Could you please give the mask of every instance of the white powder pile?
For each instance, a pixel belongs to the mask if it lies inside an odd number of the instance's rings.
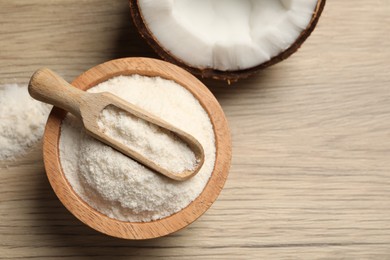
[[[100,115],[98,122],[99,129],[109,137],[123,144],[134,151],[165,169],[178,174],[188,170],[193,170],[197,162],[194,152],[185,143],[172,133],[133,115],[114,106],[109,106],[104,109]]]
[[[10,84],[0,85],[0,160],[11,160],[28,152],[28,149],[40,141],[43,134],[44,128],[51,106],[36,101],[29,96],[26,84],[25,85]]]
[[[159,219],[174,214],[189,205],[203,190],[213,170],[215,161],[215,142],[213,128],[208,115],[191,93],[175,82],[156,77],[147,77],[135,75],[115,77],[92,88],[89,92],[110,92],[139,107],[163,119],[169,123],[195,137],[203,146],[205,154],[205,162],[197,175],[187,181],[179,182],[167,178],[150,170],[106,145],[92,138],[86,134],[80,121],[69,113],[62,123],[60,141],[60,161],[66,177],[77,194],[86,202],[100,212],[110,217],[124,221],[141,222]]]

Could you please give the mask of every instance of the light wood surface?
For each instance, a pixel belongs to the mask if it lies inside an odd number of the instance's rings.
[[[229,87],[213,81],[206,81],[220,102],[228,118],[233,137],[233,154],[232,167],[224,189],[216,202],[201,218],[182,231],[160,239],[145,241],[127,241],[104,236],[81,223],[63,207],[52,191],[44,172],[39,148],[15,162],[0,165],[0,256],[7,259],[28,257],[38,259],[106,259],[111,256],[121,259],[211,259],[390,259],[390,14],[389,0],[329,0],[316,29],[299,51],[287,60],[254,77]],[[155,56],[133,29],[126,0],[66,0],[0,0],[0,83],[17,82],[27,83],[32,74],[38,67],[47,66],[57,71],[69,81],[92,66],[114,58],[129,56]]]
[[[65,110],[80,118],[87,133],[106,144],[128,156],[140,163],[173,180],[182,181],[186,180],[194,176],[200,169],[204,162],[204,153],[202,145],[192,136],[178,128],[138,107],[133,105],[118,97],[109,93],[88,93],[72,86],[56,73],[47,68],[43,68],[36,71],[31,78],[29,83],[28,90],[31,96],[38,100],[55,106]],[[196,161],[194,169],[186,169],[181,172],[174,172],[161,166],[156,162],[152,160],[116,139],[108,135],[99,126],[98,122],[102,111],[110,106],[127,112],[134,117],[138,118],[157,126],[164,131],[168,131],[182,140],[194,152]],[[153,72],[164,71],[170,64],[159,60],[143,58],[129,58],[127,59],[117,59],[103,64],[98,67],[100,69],[90,69],[95,72],[90,72],[92,82],[98,81],[93,76],[105,80],[109,78],[117,76],[121,72],[118,68],[130,73],[131,68],[134,74],[140,74],[146,70],[145,67],[149,68],[155,66],[156,70]],[[208,90],[201,82],[179,67],[172,67],[170,80],[175,80],[174,76],[188,79],[186,81],[196,80],[196,88]],[[86,82],[78,84],[84,88],[91,85]],[[156,73],[156,76],[162,77],[165,75]],[[220,116],[224,118],[223,111]],[[123,68],[123,66],[128,66],[128,68]],[[205,97],[211,96],[205,94]],[[84,75],[83,79],[87,79]],[[230,140],[229,136],[226,140]]]
[[[60,127],[65,115],[64,111],[60,109],[54,109],[48,120],[44,138],[43,150],[45,166],[50,183],[61,202],[79,219],[96,230],[112,236],[129,239],[147,239],[160,237],[177,231],[185,227],[200,217],[212,204],[220,193],[228,175],[231,162],[231,139],[225,116],[217,101],[212,94],[202,83],[189,73],[175,66],[159,60],[140,58],[127,58],[107,62],[92,68],[75,79],[72,83],[75,87],[85,90],[107,80],[115,75],[129,75],[136,74],[148,76],[158,76],[175,81],[193,94],[208,114],[214,130],[215,135],[216,152],[215,165],[211,176],[203,191],[192,203],[182,210],[166,218],[151,222],[135,223],[119,221],[108,217],[95,210],[82,200],[74,191],[65,176],[60,163],[59,147]]]

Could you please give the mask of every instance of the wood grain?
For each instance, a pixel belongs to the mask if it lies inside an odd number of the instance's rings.
[[[185,259],[390,259],[390,104],[390,6],[388,0],[361,0],[351,1],[329,0],[316,29],[299,51],[287,60],[266,70],[254,77],[229,86],[213,81],[206,82],[220,102],[228,118],[233,138],[233,160],[229,178],[219,198],[200,219],[182,231],[161,239],[131,242],[107,237],[87,227],[67,211],[55,196],[44,174],[40,148],[35,149],[27,156],[15,162],[3,163],[0,172],[0,257],[5,259],[20,258],[53,259],[108,259],[149,259],[160,258]],[[155,56],[133,29],[126,0],[105,1],[101,0],[66,1],[54,0],[0,0],[0,83],[15,82],[27,83],[31,75],[38,67],[47,66],[59,72],[69,81],[92,66],[114,58],[129,56]]]

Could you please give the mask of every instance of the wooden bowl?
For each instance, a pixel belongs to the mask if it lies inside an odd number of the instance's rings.
[[[216,148],[216,159],[213,171],[209,180],[201,194],[184,209],[168,217],[159,220],[148,222],[126,222],[111,218],[97,211],[81,199],[75,192],[65,176],[60,163],[59,150],[59,141],[62,120],[66,117],[66,112],[58,108],[53,108],[48,119],[44,135],[43,153],[46,172],[52,188],[60,200],[69,211],[85,224],[96,230],[111,236],[128,239],[147,239],[161,237],[182,229],[200,217],[211,205],[216,199],[222,189],[228,174],[231,160],[231,139],[226,118],[218,102],[212,94],[199,80],[189,73],[173,64],[158,60],[146,58],[126,58],[107,62],[92,68],[75,79],[72,84],[79,89],[86,90],[115,76],[137,74],[147,76],[157,76],[167,79],[173,80],[191,92],[198,100],[208,114],[214,129]]]

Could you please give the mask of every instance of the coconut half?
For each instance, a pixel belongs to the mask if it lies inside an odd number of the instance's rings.
[[[307,38],[315,27],[325,4],[325,0],[158,0],[130,0],[131,13],[135,24],[140,33],[162,58],[183,67],[193,73],[203,77],[233,81],[247,77],[259,70],[274,64],[286,58],[296,51]]]

